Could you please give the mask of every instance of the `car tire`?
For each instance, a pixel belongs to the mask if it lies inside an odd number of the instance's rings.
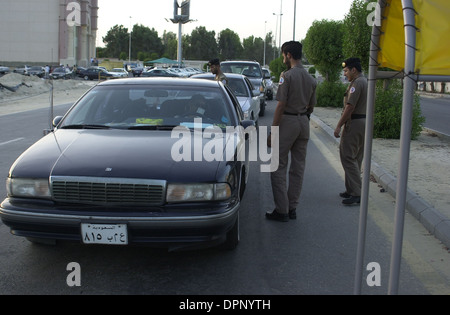
[[[265,111],[266,103],[264,102],[260,105],[260,109],[259,116],[261,117],[265,115]]]
[[[235,222],[232,228],[228,231],[226,235],[226,239],[223,245],[223,248],[229,250],[234,250],[237,246],[239,242],[240,238],[239,221],[239,210]]]
[[[87,76],[84,76],[84,80],[88,81],[89,80],[89,76],[85,75]]]

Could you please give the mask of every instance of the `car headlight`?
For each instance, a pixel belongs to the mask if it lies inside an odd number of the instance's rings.
[[[8,196],[12,197],[39,198],[50,198],[51,194],[48,179],[38,179],[16,178],[8,178],[6,182],[6,188]]]
[[[169,184],[167,188],[167,202],[171,203],[182,202],[196,202],[218,200],[225,200],[231,197],[231,189],[228,183],[219,183],[217,184]]]

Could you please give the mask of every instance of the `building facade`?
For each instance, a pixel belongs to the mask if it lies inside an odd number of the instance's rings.
[[[24,65],[41,65],[48,64],[54,65],[63,64],[83,66],[89,66],[91,58],[96,56],[96,44],[98,13],[98,0],[1,0],[0,21],[0,64],[13,66]]]

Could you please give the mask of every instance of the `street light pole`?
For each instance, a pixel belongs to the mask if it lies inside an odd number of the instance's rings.
[[[294,21],[293,25],[294,23],[293,28],[293,41],[295,41],[295,37],[296,25],[296,2],[298,1],[294,0]]]
[[[131,26],[131,21],[132,17],[130,15],[129,19],[130,17],[130,26],[129,41],[129,65],[131,62],[131,35],[132,31]]]
[[[283,16],[282,10],[282,6],[283,0],[281,0],[280,13],[280,29],[279,44],[280,49],[281,47],[281,37],[282,31],[281,33],[282,29],[282,14]]]

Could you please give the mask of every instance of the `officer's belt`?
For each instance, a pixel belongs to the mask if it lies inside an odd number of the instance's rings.
[[[351,117],[352,120],[358,119],[362,119],[367,117],[366,116],[365,114],[352,114]]]
[[[299,116],[299,115],[302,116],[309,115],[306,113],[301,113],[301,114],[286,112],[286,111],[282,114],[286,115]]]

